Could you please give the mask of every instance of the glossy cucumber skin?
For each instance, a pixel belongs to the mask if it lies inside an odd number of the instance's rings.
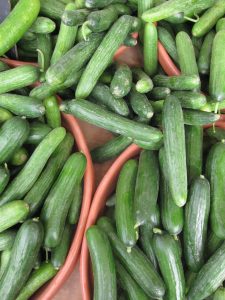
[[[48,160],[51,155],[65,136],[66,132],[64,128],[60,127],[53,130],[47,135],[37,147],[29,159],[24,167],[8,186],[4,192],[0,197],[0,206],[14,199],[22,198],[29,190],[33,185],[39,176]]]
[[[7,230],[6,230],[1,233],[0,234],[0,251],[4,251],[10,249],[13,245],[16,235],[17,231],[13,229],[9,229]]]
[[[129,98],[130,104],[133,110],[138,116],[142,118],[151,119],[154,113],[152,106],[150,102],[145,94],[142,94],[136,91],[135,88],[133,88],[130,93]]]
[[[120,65],[115,72],[112,80],[110,86],[110,90],[112,94],[115,98],[120,98],[125,96],[130,92],[132,83],[132,73],[130,68],[126,65]]]
[[[143,224],[153,224],[152,218],[156,209],[156,205],[158,196],[159,188],[159,166],[157,156],[154,151],[142,150],[139,160],[137,178],[135,188],[134,204],[134,208],[135,222],[137,227]]]
[[[43,228],[40,222],[32,220],[28,220],[21,226],[18,232],[13,246],[11,255],[9,263],[7,269],[4,273],[0,281],[0,292],[2,300],[14,300],[18,294],[20,290],[24,285],[34,265],[38,255],[39,250],[40,250],[43,238]]]
[[[221,284],[224,280],[225,276],[225,244],[223,241],[223,243],[219,249],[214,253],[200,270],[190,289],[188,294],[187,297],[188,300],[202,300],[211,295]]]
[[[153,238],[153,245],[161,272],[164,279],[167,290],[166,295],[169,299],[177,299],[183,300],[185,293],[185,281],[183,268],[178,245],[174,238],[168,234],[155,234]]]
[[[55,128],[60,127],[61,125],[61,116],[58,104],[58,102],[55,96],[53,96],[46,98],[44,101],[45,110],[45,114],[47,121],[47,123],[50,127]]]
[[[71,205],[69,210],[68,217],[68,223],[72,225],[74,225],[78,222],[80,214],[80,211],[82,203],[83,192],[82,183],[75,185],[74,193]]]
[[[57,274],[57,271],[50,262],[43,262],[37,270],[35,270],[31,273],[30,277],[16,298],[16,300],[27,300],[42,286],[53,277]]]
[[[143,50],[144,60],[144,69],[146,73],[150,76],[152,76],[156,74],[158,66],[158,50],[157,46],[158,42],[158,34],[157,29],[153,23],[150,22],[144,25],[144,46]]]
[[[116,276],[116,272],[115,263],[111,247],[107,236],[104,231],[103,231],[97,226],[92,226],[87,230],[86,235],[88,246],[90,253],[92,264],[93,271],[94,275],[94,299],[101,300],[105,299],[106,294],[107,295],[107,299],[112,300],[116,300],[117,298]]]
[[[135,185],[137,173],[138,165],[136,160],[128,160],[124,165],[120,173],[117,184],[116,189],[116,194],[115,213],[117,233],[119,237],[127,247],[132,247],[136,244],[137,236],[135,225],[135,221],[133,213],[134,202]]]
[[[200,126],[209,124],[214,123],[219,120],[220,116],[221,115],[209,112],[202,111],[190,109],[184,109],[183,112],[184,119],[184,123],[187,125],[191,125]]]
[[[72,200],[73,193],[75,184],[79,183],[82,179],[86,168],[86,158],[83,154],[79,153],[73,153],[67,160],[55,183],[51,189],[46,200],[41,212],[41,219],[44,225],[45,231],[45,235],[44,244],[45,248],[54,248],[60,243],[65,225],[66,220]]]
[[[212,29],[205,37],[203,43],[201,47],[198,59],[198,68],[200,73],[203,74],[209,74],[210,68],[213,41],[215,37],[215,33]]]
[[[10,175],[7,165],[5,164],[4,166],[0,166],[0,195],[3,192],[7,185],[9,181],[10,177]]]
[[[19,117],[13,117],[7,121],[1,126],[0,131],[0,164],[1,164],[8,161],[16,150],[18,150],[24,143],[27,139],[30,131],[29,124],[26,120],[22,119]]]
[[[185,205],[187,198],[187,173],[186,160],[185,137],[183,115],[182,109],[178,99],[173,96],[168,96],[164,104],[163,111],[163,119],[164,139],[164,143],[166,162],[168,169],[168,180],[171,193],[176,204],[181,207]],[[173,111],[173,115],[171,115],[171,111]]]
[[[68,158],[72,149],[74,142],[72,135],[68,132],[65,137],[53,153],[48,162],[46,166],[39,177],[35,183],[26,195],[24,199],[25,202],[28,203],[30,210],[30,216],[34,216],[38,211],[42,205],[50,189],[54,182],[57,178],[64,164]]]
[[[138,247],[133,247],[130,253],[127,252],[127,247],[123,243],[117,236],[111,224],[109,218],[103,217],[98,220],[97,225],[103,230],[107,233],[115,255],[133,277],[140,286],[149,297],[156,298],[161,298],[165,293],[165,287],[163,282],[160,276],[156,271],[152,263],[151,262]]]
[[[1,56],[7,52],[10,49],[21,39],[23,35],[29,28],[35,20],[40,10],[40,0],[23,0],[19,1],[12,11],[0,26],[0,41],[1,39],[0,54]],[[26,14],[23,12],[26,11]]]
[[[27,144],[38,145],[45,137],[51,130],[51,128],[47,125],[43,123],[36,121],[30,124],[30,132],[28,137],[25,143]]]

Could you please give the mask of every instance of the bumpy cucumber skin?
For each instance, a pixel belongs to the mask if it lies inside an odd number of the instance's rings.
[[[212,50],[213,41],[215,37],[215,33],[212,29],[206,36],[201,47],[198,59],[198,68],[200,73],[203,74],[209,74]]]
[[[114,75],[110,85],[110,90],[112,94],[115,98],[119,98],[124,97],[130,92],[132,83],[132,73],[130,68],[126,65],[119,65]]]

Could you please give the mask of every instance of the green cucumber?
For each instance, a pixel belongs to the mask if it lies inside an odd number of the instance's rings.
[[[127,248],[120,239],[116,235],[111,223],[109,219],[105,217],[103,217],[98,220],[97,224],[108,236],[113,249],[115,255],[127,270],[132,275],[134,279],[149,297],[156,298],[163,298],[165,291],[165,287],[163,282],[160,276],[154,268],[153,264],[151,262],[138,247],[133,247],[130,253],[127,252]]]
[[[162,139],[162,135],[161,131],[157,129],[125,118],[121,116],[117,115],[102,108],[97,105],[85,100],[80,99],[78,100],[74,100],[64,103],[59,108],[66,113],[69,113],[92,124],[96,125],[109,130],[112,132],[136,139],[137,140],[149,142],[150,141],[154,144],[159,143]]]
[[[130,105],[133,110],[139,117],[144,118],[150,120],[152,117],[154,113],[152,106],[146,95],[141,93],[137,92],[135,88],[132,88],[132,89],[129,95],[129,99]]]
[[[51,254],[51,262],[53,266],[56,270],[59,270],[63,265],[66,259],[70,246],[72,239],[73,233],[73,229],[71,225],[67,224],[66,224],[64,229],[62,238],[60,241],[59,245],[52,249]]]
[[[0,108],[0,124],[3,123],[11,118],[12,118],[13,114],[12,116],[12,113],[7,110],[3,108]]]
[[[178,63],[178,55],[176,47],[176,45],[174,37],[171,33],[170,31],[169,31],[164,27],[159,26],[157,27],[159,39],[162,44],[165,48],[170,56],[174,61],[176,63]]]
[[[76,98],[84,98],[88,97],[91,92],[96,84],[99,78],[107,67],[111,61],[116,51],[123,42],[126,37],[131,30],[134,20],[132,16],[124,15],[119,18],[113,25],[107,33],[103,39],[101,43],[93,55],[81,77],[76,90]],[[117,37],[115,40],[115,36]]]
[[[43,285],[56,275],[57,271],[50,262],[45,262],[41,264],[39,268],[31,273],[30,277],[23,288],[21,290],[16,298],[16,300],[27,300]]]
[[[185,213],[184,236],[184,248],[185,260],[189,270],[194,272],[198,272],[204,263],[205,247],[207,236],[207,231],[208,223],[210,208],[210,186],[208,180],[202,175],[196,178],[191,185],[188,202],[185,208]]]
[[[205,37],[203,43],[201,47],[198,59],[198,68],[200,73],[203,74],[209,74],[210,68],[211,57],[212,53],[212,49],[213,41],[215,37],[215,33],[212,29]]]
[[[43,169],[49,158],[65,136],[66,132],[64,128],[60,127],[52,130],[42,141],[36,148],[33,153],[24,167],[8,186],[4,192],[0,197],[0,206],[14,199],[18,198],[22,198],[31,188],[39,176]]]
[[[152,218],[155,212],[159,189],[159,169],[158,160],[155,152],[153,151],[143,150],[140,155],[138,167],[137,179],[136,179],[134,203],[135,227],[139,226],[143,224],[150,224],[154,225]]]
[[[205,252],[206,250],[206,257],[209,258],[213,255],[218,248],[222,245],[223,241],[223,239],[218,238],[213,231],[210,231],[207,238],[207,242]]]
[[[135,221],[133,213],[134,202],[135,184],[137,173],[138,165],[136,160],[128,160],[124,165],[120,172],[116,188],[116,197],[115,212],[116,224],[117,232],[119,237],[127,247],[132,247],[136,244],[137,238],[137,233],[135,225]]]
[[[63,2],[52,0],[40,0],[41,6],[40,11],[41,15],[43,15],[50,18],[50,19],[59,20],[60,20],[65,8],[65,4],[61,3]]]
[[[123,44],[124,45],[128,47],[135,47],[137,44],[138,43],[136,38],[133,37],[132,34],[129,34],[124,41]]]
[[[4,251],[12,248],[16,235],[17,231],[13,229],[7,229],[9,230],[4,230],[6,231],[0,233],[0,251]]]
[[[171,93],[173,94],[172,95],[178,98],[181,104],[182,108],[199,109],[203,107],[206,103],[207,102],[206,97],[206,96],[202,94],[197,92],[181,91],[175,91]]]
[[[132,73],[130,68],[129,67],[129,66],[122,64],[124,65],[119,65],[115,72],[110,85],[110,90],[112,94],[115,98],[121,98],[125,96],[130,92],[132,84]]]
[[[14,166],[20,166],[24,164],[28,159],[29,155],[27,151],[24,147],[22,147],[16,151],[13,155],[10,160],[10,164]]]
[[[41,219],[44,225],[45,231],[45,235],[44,244],[45,248],[53,248],[59,245],[60,241],[62,237],[65,224],[66,220],[72,200],[74,189],[75,184],[81,182],[83,176],[85,171],[86,165],[86,158],[83,154],[79,153],[73,153],[67,160],[55,183],[51,189],[46,199],[43,207],[41,213]]]
[[[196,110],[190,109],[184,109],[183,112],[184,119],[184,123],[187,125],[193,125],[200,126],[209,124],[214,123],[219,120],[220,116],[221,115],[209,112]]]
[[[37,121],[30,124],[30,132],[28,137],[25,143],[27,144],[38,145],[52,129],[47,125],[43,123]]]
[[[64,164],[68,158],[72,149],[74,142],[72,135],[68,132],[65,137],[53,153],[48,162],[45,168],[35,183],[26,195],[23,201],[27,202],[30,208],[30,215],[32,216],[36,214],[42,205],[52,185],[57,178]]]
[[[140,93],[146,93],[150,92],[153,88],[153,83],[150,77],[140,68],[133,68],[132,70],[134,79],[136,80],[136,85],[135,83],[136,90]]]
[[[69,224],[73,225],[77,223],[79,219],[80,211],[82,203],[83,192],[82,183],[78,184],[77,184],[74,189],[74,193],[71,205],[69,211],[68,216],[68,220]]]
[[[164,142],[166,162],[168,170],[168,181],[172,196],[176,204],[181,207],[186,204],[187,196],[187,174],[186,159],[185,138],[184,125],[183,114],[179,100],[173,96],[168,96],[164,104],[163,111],[163,117],[162,121],[164,133]]]
[[[153,100],[159,100],[164,99],[168,96],[169,96],[171,92],[169,88],[165,87],[154,87],[150,92],[149,94],[148,92],[148,97]]]
[[[185,291],[185,281],[183,268],[181,259],[179,251],[179,247],[178,244],[173,237],[168,234],[155,234],[153,237],[153,245],[158,262],[160,270],[164,279],[167,291],[166,296],[170,299],[175,299],[180,300],[184,299]]]
[[[7,121],[1,126],[0,131],[0,164],[1,164],[9,160],[14,153],[22,146],[27,139],[29,134],[29,124],[26,120],[22,119],[19,117],[13,117]]]
[[[132,11],[130,7],[124,3],[113,3],[112,5],[114,6],[117,11],[119,15],[131,15],[132,13]]]
[[[144,12],[154,6],[154,0],[139,0],[137,1],[138,7],[138,17],[140,18]]]
[[[8,264],[10,260],[12,249],[6,249],[8,250],[4,250],[1,254],[1,262],[0,275],[0,279],[1,279],[5,271],[7,270]]]
[[[116,272],[115,262],[110,244],[107,236],[104,231],[103,231],[97,226],[92,226],[87,230],[86,235],[88,246],[90,253],[92,265],[94,276],[94,299],[102,300],[105,299],[106,295],[108,300],[116,300],[117,298]]]
[[[45,108],[45,115],[47,122],[48,125],[52,128],[56,128],[61,126],[61,116],[59,108],[57,98],[54,96],[52,96],[47,98],[43,101]]]
[[[0,62],[0,72],[9,70],[10,68],[7,64],[1,61]]]
[[[85,0],[85,6],[88,8],[94,9],[99,8],[103,8],[110,5],[111,4],[115,2],[116,3],[124,3],[127,1],[123,0]]]
[[[224,30],[225,28],[225,18],[222,18],[218,20],[216,24],[216,32],[221,31],[219,30]]]
[[[113,75],[110,69],[108,70],[106,69],[103,73],[99,79],[99,82],[106,84],[110,84],[112,80],[113,76]],[[115,95],[114,97],[116,98]],[[119,98],[121,98],[120,96]]]
[[[51,35],[49,34],[37,34],[37,44],[38,60],[38,64],[42,73],[43,76],[44,74],[49,67],[52,54],[52,42]],[[42,78],[40,78],[40,81],[42,81]]]
[[[171,77],[164,75],[156,75],[153,79],[153,81],[156,86],[165,87],[166,87],[172,90],[181,91],[186,91],[200,88],[200,81],[199,76],[195,75],[188,75],[170,76]]]
[[[35,53],[37,48],[37,36],[35,36],[35,39],[30,40],[22,39],[18,42],[18,46],[24,51],[31,52]]]
[[[11,12],[1,24],[0,27],[0,38],[1,42],[0,49],[0,56],[4,55],[10,49],[19,41],[35,20],[37,18],[40,8],[40,0],[20,0],[16,5]]]
[[[213,300],[224,300],[225,298],[225,288],[221,287],[219,288],[218,288],[213,297]]]
[[[86,19],[90,12],[88,9],[82,8],[80,9],[65,10],[62,16],[62,20],[63,24],[67,25],[68,26],[78,26],[83,24],[86,20]],[[76,6],[76,3],[75,4]]]
[[[10,178],[10,174],[8,169],[7,164],[4,164],[4,166],[0,166],[0,195],[3,192],[6,187],[8,183]]]
[[[221,128],[215,127],[216,128],[210,127],[212,128],[209,128],[206,130],[207,136],[214,138],[219,141],[225,140],[225,130]]]
[[[143,45],[144,69],[145,71],[149,76],[152,76],[156,74],[158,66],[158,47],[157,49],[158,43],[158,34],[156,26],[153,23],[149,22],[144,25],[144,29],[143,40],[144,38]]]
[[[46,34],[51,33],[55,30],[56,26],[55,22],[49,18],[43,17],[38,17],[36,20],[29,29],[29,33],[30,32],[38,34]]]
[[[12,250],[11,256],[9,261],[8,266],[3,275],[0,281],[0,292],[2,300],[6,300],[15,299],[21,289],[25,284],[31,272],[37,258],[42,243],[44,231],[42,225],[36,220],[28,220],[21,226],[17,234]]]

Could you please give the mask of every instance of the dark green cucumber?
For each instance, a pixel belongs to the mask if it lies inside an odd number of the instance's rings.
[[[23,288],[21,290],[16,298],[16,300],[27,300],[42,286],[52,278],[56,275],[57,271],[50,262],[45,262],[41,264],[39,268],[31,273],[30,277]]]
[[[184,119],[184,123],[187,125],[193,125],[200,126],[209,124],[214,123],[219,120],[220,116],[221,115],[209,112],[196,110],[190,109],[184,109],[183,112]]]
[[[80,99],[78,100],[74,100],[64,103],[60,107],[63,112],[69,113],[92,124],[96,125],[109,130],[118,134],[121,134],[125,136],[130,137],[137,140],[149,142],[150,140],[154,144],[159,143],[162,139],[162,135],[161,131],[153,127],[136,122],[115,114],[104,109],[97,105],[85,100]]]
[[[121,98],[119,99],[114,98],[114,96],[112,95],[108,86],[100,83],[97,83],[95,87],[93,89],[91,93],[91,98],[92,96],[95,100],[96,98],[97,103],[100,103],[104,105],[112,111],[120,115],[124,116],[128,116],[129,114],[129,109],[127,104],[125,100]]]
[[[0,94],[0,107],[4,108],[8,110],[14,114],[20,116],[24,116],[28,118],[37,118],[45,114],[45,109],[43,105],[40,101],[36,99],[31,97],[12,94],[7,93],[5,94]]]
[[[215,37],[215,33],[213,30],[209,32],[205,37],[201,48],[200,51],[198,59],[198,68],[200,73],[203,74],[209,74],[212,50],[213,41]]]
[[[53,248],[59,245],[63,232],[65,225],[66,220],[72,200],[74,189],[75,184],[81,182],[83,176],[86,168],[86,158],[83,154],[79,153],[73,153],[67,160],[55,183],[51,189],[46,200],[41,212],[41,219],[43,222],[45,229],[45,235],[44,244],[45,248]]]
[[[140,93],[146,93],[150,92],[153,88],[153,83],[150,77],[140,68],[132,68],[133,76],[136,82],[135,84],[136,90]]]
[[[16,5],[11,12],[0,26],[0,37],[1,41],[0,50],[0,56],[4,55],[10,49],[19,41],[35,20],[37,18],[40,8],[40,0],[20,0]]]
[[[163,46],[164,46],[168,53],[175,62],[178,63],[178,55],[176,47],[176,43],[174,37],[166,28],[159,26],[157,27],[159,39]]]
[[[52,0],[40,0],[41,6],[40,11],[41,15],[43,15],[55,20],[60,20],[65,8],[65,4],[61,3],[63,2]]]
[[[112,80],[113,77],[112,70],[108,69],[108,70],[106,69],[103,73],[99,79],[99,82],[106,84],[110,84]],[[115,95],[114,97],[116,98]],[[120,96],[119,98],[121,98]]]
[[[218,288],[213,297],[213,300],[224,300],[225,298],[225,288],[221,287],[219,288]]]
[[[0,131],[0,164],[1,164],[9,160],[14,153],[22,146],[27,139],[29,134],[29,124],[26,120],[22,119],[19,117],[13,117],[7,121],[1,126]]]
[[[157,142],[149,141],[148,142],[144,141],[136,140],[136,138],[133,142],[140,147],[146,150],[159,150],[163,144],[163,141],[161,140]],[[144,120],[144,122],[142,118],[141,122],[140,119],[138,122],[144,123],[148,123],[148,120]]]
[[[96,148],[91,151],[91,155],[94,162],[101,163],[108,160],[113,158],[120,154],[123,150],[124,150],[132,143],[132,139],[121,135],[121,136],[116,137],[111,140],[103,145]]]
[[[160,192],[160,207],[161,219],[163,227],[169,234],[173,235],[177,235],[182,231],[183,227],[184,219],[183,212],[183,208],[180,207],[176,205],[170,191],[169,187],[167,169],[165,158],[165,152],[164,148],[161,148],[159,154],[159,159],[161,171],[161,184],[162,184]]]
[[[194,272],[198,272],[204,263],[205,247],[207,236],[207,231],[209,215],[210,207],[210,186],[208,180],[202,175],[195,179],[192,184],[190,189],[188,202],[185,208],[184,240],[184,249],[185,259],[188,269]]]
[[[127,1],[123,0],[85,0],[85,6],[88,8],[96,9],[97,8],[103,8],[113,3],[124,3]]]
[[[7,270],[8,264],[10,260],[12,249],[9,249],[2,251],[1,256],[1,264],[0,275],[0,279],[1,279],[5,271]]]
[[[52,42],[51,35],[49,34],[37,34],[37,44],[38,60],[38,64],[42,73],[43,78],[44,76],[44,72],[46,72],[49,67],[53,49],[52,48]],[[42,78],[40,78],[40,81],[42,81]]]
[[[111,223],[109,219],[105,217],[101,217],[97,223],[100,228],[105,231],[108,236],[113,249],[115,255],[133,277],[134,279],[149,297],[156,298],[163,298],[165,291],[165,287],[163,282],[160,276],[154,268],[153,264],[151,262],[138,247],[133,247],[130,253],[127,252],[127,247],[123,243],[117,236]]]
[[[132,13],[132,12],[131,8],[127,5],[123,3],[116,3],[112,4],[116,9],[119,15],[131,15]]]
[[[130,68],[126,65],[119,65],[117,69],[114,74],[113,78],[110,85],[110,90],[112,94],[115,98],[121,98],[125,96],[130,92],[132,84],[132,73]]]
[[[190,288],[187,298],[189,300],[202,300],[211,295],[221,284],[224,281],[225,277],[225,244],[223,241],[223,243],[219,249],[212,255],[206,263],[201,269],[198,273],[196,278]]]
[[[116,268],[118,281],[123,290],[125,290],[130,300],[138,300],[136,299],[143,300],[148,300],[149,298],[141,288],[135,281],[132,277],[126,270],[119,261],[116,261]]]
[[[158,34],[156,26],[153,23],[149,22],[144,25],[143,44],[143,48],[144,68],[145,72],[150,76],[152,76],[156,74],[158,66],[158,47],[157,49],[158,43]]]
[[[9,119],[12,118],[13,115],[7,110],[3,108],[0,108],[0,124],[3,123]]]
[[[218,238],[213,231],[210,231],[207,238],[206,253],[206,257],[208,258],[212,256],[218,248],[222,245],[223,241],[223,239]]]
[[[207,102],[206,97],[206,96],[202,94],[197,92],[181,91],[175,91],[171,94],[178,98],[183,108],[195,109],[199,109],[203,107],[206,103]]]
[[[221,29],[216,35],[213,42],[211,59],[210,72],[209,88],[209,92],[213,100],[217,101],[221,101],[225,99],[225,87],[223,83],[224,83],[225,79],[225,73],[223,67],[223,62],[225,58],[224,43],[225,35],[225,31]]]
[[[77,223],[79,219],[80,211],[82,203],[83,192],[82,183],[75,185],[74,193],[71,205],[69,210],[68,217],[68,223],[72,225]]]
[[[65,10],[62,16],[62,21],[65,25],[70,26],[77,26],[81,25],[85,22],[87,17],[90,13],[91,12],[87,9],[83,8],[79,9],[69,10]],[[76,6],[76,3],[75,4]]]
[[[35,39],[31,40],[22,39],[18,42],[18,46],[25,52],[31,52],[35,53],[37,48],[37,36],[35,36]]]
[[[10,162],[11,165],[16,166],[20,166],[24,164],[28,159],[29,155],[27,151],[24,147],[19,148],[15,153],[14,153],[9,162]]]
[[[31,188],[39,176],[43,169],[49,158],[63,139],[65,136],[66,132],[64,128],[60,127],[52,130],[42,141],[36,148],[33,153],[24,167],[8,186],[4,192],[0,197],[0,206],[14,199],[22,198]]]
[[[169,88],[165,87],[154,87],[150,92],[149,94],[148,92],[148,97],[151,99],[156,100],[160,100],[164,99],[168,96],[169,96],[171,91],[170,90]]]
[[[156,86],[165,87],[166,87],[172,90],[183,91],[197,89],[200,87],[200,81],[199,76],[195,75],[190,75],[170,76],[170,77],[163,75],[156,75],[153,79],[153,81]]]
[[[179,251],[179,247],[178,244],[173,237],[168,234],[155,234],[153,237],[153,244],[158,262],[160,270],[162,274],[167,289],[166,296],[170,299],[175,299],[180,300],[184,299],[185,291],[185,281],[183,268],[181,259]]]
[[[43,17],[38,17],[36,20],[29,29],[29,33],[30,32],[38,34],[44,34],[51,33],[55,30],[56,26],[55,22],[49,18]]]
[[[135,184],[137,173],[138,165],[136,160],[128,160],[124,165],[120,173],[117,184],[116,189],[116,197],[115,212],[116,224],[117,232],[119,237],[127,247],[132,247],[136,244],[137,238],[137,233],[135,225],[135,219],[133,214],[134,202]]]
[[[45,107],[45,114],[47,122],[48,125],[52,128],[56,128],[61,126],[61,116],[57,99],[55,96],[53,96],[46,98],[43,103]]]
[[[126,37],[131,30],[134,20],[132,16],[124,15],[119,18],[113,25],[107,33],[103,39],[101,43],[93,55],[81,77],[76,90],[76,98],[84,98],[88,97],[100,77],[111,61],[116,51],[123,42]],[[115,36],[117,37],[115,40]]]
[[[12,248],[16,235],[17,231],[13,229],[7,229],[9,230],[4,230],[6,231],[0,233],[0,251],[4,251]]]
[[[27,144],[38,145],[52,129],[47,125],[43,123],[37,121],[30,124],[30,132],[28,137],[25,143]]]
[[[90,253],[92,265],[94,276],[94,299],[104,300],[107,294],[107,300],[116,300],[117,298],[116,272],[115,262],[110,244],[107,236],[104,231],[97,226],[92,226],[87,230],[86,235],[88,246]]]
[[[30,210],[30,215],[33,216],[39,210],[42,205],[52,185],[57,178],[64,164],[68,158],[72,149],[74,142],[72,135],[68,132],[65,137],[53,153],[48,162],[45,168],[35,183],[26,195],[24,201],[28,203]]]
[[[225,18],[222,18],[218,20],[216,24],[216,32],[221,31],[219,30],[224,30],[225,28]]]
[[[11,256],[8,265],[7,269],[4,273],[0,281],[0,292],[2,300],[11,300],[15,299],[21,289],[25,284],[31,272],[37,258],[43,240],[43,236],[44,232],[41,223],[36,220],[28,220],[21,226],[17,234],[12,250]]]
[[[67,255],[69,251],[70,246],[72,239],[73,233],[73,229],[71,225],[67,224],[66,224],[64,229],[62,238],[60,241],[59,245],[52,249],[51,254],[51,262],[53,266],[56,270],[59,270],[63,265],[66,259]]]
[[[212,138],[214,138],[219,141],[225,140],[225,130],[221,128],[215,127],[216,128],[210,127],[212,128],[208,128],[206,131],[207,135]]]
[[[181,206],[185,205],[187,198],[187,174],[186,159],[185,138],[184,125],[183,114],[179,100],[173,96],[168,96],[164,104],[163,111],[163,119],[162,121],[164,133],[164,142],[166,162],[168,170],[168,181],[172,196],[176,204],[181,207]]]
[[[152,218],[155,212],[159,189],[159,169],[158,160],[155,152],[153,151],[143,150],[140,155],[138,167],[137,180],[136,179],[134,202],[135,228],[143,224],[151,224],[154,226]]]
[[[8,183],[10,178],[10,174],[6,163],[4,166],[0,166],[0,195],[3,192],[6,187]]]
[[[132,88],[132,89],[129,96],[130,105],[135,113],[140,117],[142,118],[151,119],[154,113],[152,106],[146,95],[141,93],[137,92],[135,88]]]

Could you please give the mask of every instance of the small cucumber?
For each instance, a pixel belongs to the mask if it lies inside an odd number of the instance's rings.
[[[0,108],[0,124],[3,123],[11,118],[13,117],[11,116],[13,116],[11,112],[3,108]]]
[[[150,120],[152,117],[154,113],[152,106],[146,95],[141,93],[137,92],[135,88],[132,88],[131,93],[130,91],[129,99],[130,105],[133,110],[139,117],[144,118]]]
[[[40,11],[41,15],[43,15],[50,18],[51,19],[58,20],[60,21],[65,8],[65,3],[64,5],[61,1],[49,0],[40,0],[41,6]]]
[[[184,109],[183,112],[184,119],[184,123],[187,125],[191,125],[200,126],[209,124],[214,123],[219,120],[220,116],[221,115],[209,112],[202,111],[190,109]]]
[[[52,129],[47,125],[43,123],[36,121],[30,124],[30,132],[28,137],[25,143],[27,144],[38,145]]]
[[[0,195],[3,192],[6,187],[8,183],[10,178],[10,174],[8,169],[7,164],[4,164],[4,166],[0,166]]]
[[[92,265],[94,276],[94,299],[104,300],[107,294],[107,300],[116,300],[117,298],[116,270],[115,262],[110,244],[107,236],[104,231],[99,228],[97,225],[91,227],[87,230],[86,235],[88,246],[90,253]]]
[[[79,219],[80,212],[82,201],[83,192],[82,183],[78,184],[77,184],[74,189],[74,193],[71,205],[69,210],[68,219],[69,224],[71,224],[72,225],[77,223]]]
[[[62,20],[63,24],[67,25],[68,26],[78,26],[83,24],[86,20],[86,19],[90,12],[88,9],[82,8],[80,9],[74,9],[70,10],[66,9],[63,14],[62,16]],[[76,3],[75,4],[76,6]]]
[[[195,75],[184,75],[174,76],[156,75],[153,79],[154,84],[157,86],[169,88],[169,89],[179,91],[186,91],[200,88],[200,81],[199,76]]]
[[[150,76],[152,76],[156,74],[158,66],[158,47],[157,49],[158,41],[158,34],[156,26],[153,23],[149,22],[144,25],[144,34],[143,49],[144,65],[144,69],[146,73]]]
[[[150,92],[153,88],[153,83],[151,79],[142,69],[138,68],[133,68],[132,70],[134,79],[136,80],[136,84],[135,85],[137,92],[142,93],[146,93]]]
[[[221,31],[219,30],[224,30],[225,28],[225,18],[222,18],[218,20],[216,24],[216,32]]]
[[[52,128],[56,128],[61,126],[61,116],[57,100],[55,96],[53,96],[46,98],[43,103],[45,107],[45,114],[47,122],[48,125]]]
[[[17,231],[13,229],[7,229],[9,230],[4,230],[6,231],[0,233],[0,251],[4,251],[12,248],[16,235]]]
[[[116,224],[117,232],[119,237],[127,247],[132,247],[136,244],[137,238],[137,232],[135,228],[135,221],[133,213],[134,203],[135,184],[137,173],[138,165],[136,160],[128,160],[124,165],[120,173],[117,184],[116,189],[116,197],[115,212]]]
[[[201,47],[198,59],[198,68],[200,73],[203,74],[209,74],[210,68],[211,57],[212,53],[212,49],[213,41],[215,37],[215,33],[212,29],[205,37],[203,43]]]
[[[157,27],[159,39],[162,44],[165,48],[170,56],[174,61],[176,63],[178,63],[178,55],[177,51],[176,44],[173,34],[164,27],[160,26]]]
[[[20,166],[24,164],[28,159],[29,155],[27,151],[24,147],[22,147],[16,151],[11,158],[9,162],[10,162],[11,165],[16,166]]]
[[[205,252],[206,250],[206,257],[209,258],[213,255],[218,248],[222,245],[223,241],[223,239],[218,238],[213,231],[210,231],[207,237],[207,242]]]
[[[126,65],[120,65],[115,72],[112,80],[110,86],[110,90],[112,94],[115,98],[121,98],[125,96],[130,92],[132,84],[132,73],[130,68]]]
[[[197,92],[181,91],[175,91],[171,94],[178,98],[181,104],[182,108],[199,109],[203,107],[206,103],[207,102],[206,97],[206,96],[202,94]]]
[[[36,20],[29,29],[29,33],[30,32],[38,34],[46,34],[51,33],[55,30],[56,26],[55,22],[49,18],[43,17],[38,17]]]
[[[45,73],[49,67],[52,54],[52,42],[51,35],[49,34],[37,34],[37,44],[38,60],[38,64],[42,73],[42,75],[43,77]],[[42,81],[42,78],[40,78],[40,81]]]
[[[168,96],[169,96],[171,92],[169,88],[165,87],[154,87],[148,94],[149,99],[156,100],[160,100],[164,99]]]

